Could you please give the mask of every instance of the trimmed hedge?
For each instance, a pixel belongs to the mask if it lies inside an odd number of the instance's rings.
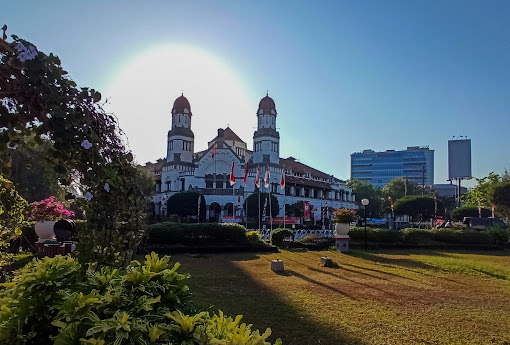
[[[277,228],[272,231],[270,235],[270,240],[271,244],[276,246],[281,247],[283,243],[283,240],[288,237],[293,239],[294,237],[294,232],[288,229],[284,228]]]
[[[152,224],[148,226],[148,243],[155,244],[171,244],[194,245],[226,244],[224,243],[248,245],[251,244],[247,236],[245,227],[241,225],[233,223],[193,223],[189,224],[185,223],[165,222]]]
[[[399,231],[393,230],[375,228],[367,228],[367,241],[371,242],[386,243],[432,244],[435,243],[466,244],[489,245],[494,244],[499,245],[508,243],[508,230],[502,229],[500,230],[496,229],[492,231],[483,231],[467,230],[447,228],[436,229],[428,230],[430,229],[407,228]],[[364,232],[364,228],[360,227],[355,227],[350,230],[349,234],[352,240],[357,241],[363,241],[365,237]]]

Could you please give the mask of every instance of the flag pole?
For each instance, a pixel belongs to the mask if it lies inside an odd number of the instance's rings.
[[[273,228],[272,220],[272,216],[271,199],[271,183],[268,188],[269,201],[270,215],[270,225],[271,233]]]
[[[260,189],[259,187],[258,198],[258,208],[259,212],[257,213],[259,213],[258,220],[258,227],[260,231],[261,228],[261,216],[260,212],[261,214],[260,203]]]

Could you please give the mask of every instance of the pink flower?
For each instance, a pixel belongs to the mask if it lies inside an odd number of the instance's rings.
[[[48,198],[31,204],[31,214],[28,220],[31,221],[57,220],[61,218],[73,217],[76,214],[72,211],[65,209],[62,203],[54,200],[56,199],[52,196]]]

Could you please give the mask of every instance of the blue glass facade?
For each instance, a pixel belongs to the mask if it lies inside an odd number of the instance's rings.
[[[431,150],[427,147],[409,147],[404,151],[389,150],[382,152],[376,152],[372,150],[365,150],[362,152],[351,154],[351,179],[363,180],[373,184],[376,188],[380,188],[395,178],[407,176],[409,181],[413,181],[419,184],[432,185],[434,182],[434,150]]]

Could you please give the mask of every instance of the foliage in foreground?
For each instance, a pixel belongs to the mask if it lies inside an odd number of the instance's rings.
[[[24,215],[24,209],[26,208],[27,204],[26,200],[21,197],[16,191],[12,182],[4,177],[0,174],[0,247],[4,246],[7,243],[21,234],[21,228],[26,223]]]
[[[251,325],[240,323],[241,315],[235,318],[225,317],[222,313],[212,314],[204,312],[187,314],[193,311],[190,302],[191,295],[186,284],[187,276],[177,273],[178,264],[171,265],[168,257],[160,258],[152,252],[143,264],[135,260],[125,269],[106,267],[100,268],[93,264],[86,268],[72,258],[60,256],[35,260],[19,271],[12,282],[0,285],[0,344],[18,345],[47,344],[64,345],[73,344],[114,345],[131,344],[225,344],[270,345],[265,341],[271,332],[268,328],[261,336],[258,330],[252,332]]]
[[[35,45],[12,34],[10,42],[0,38],[0,82],[2,94],[0,107],[0,142],[0,171],[8,177],[13,173],[11,152],[17,150],[41,153],[46,162],[51,165],[53,180],[70,192],[74,190],[85,196],[84,206],[94,241],[98,245],[88,248],[95,254],[95,261],[123,266],[130,262],[138,244],[145,234],[145,206],[149,195],[141,188],[143,179],[133,162],[133,156],[125,147],[121,132],[114,116],[105,112],[102,106],[100,92],[86,87],[78,87],[61,65],[61,61],[57,56],[39,51]],[[49,146],[47,150],[36,150],[41,146]]]

